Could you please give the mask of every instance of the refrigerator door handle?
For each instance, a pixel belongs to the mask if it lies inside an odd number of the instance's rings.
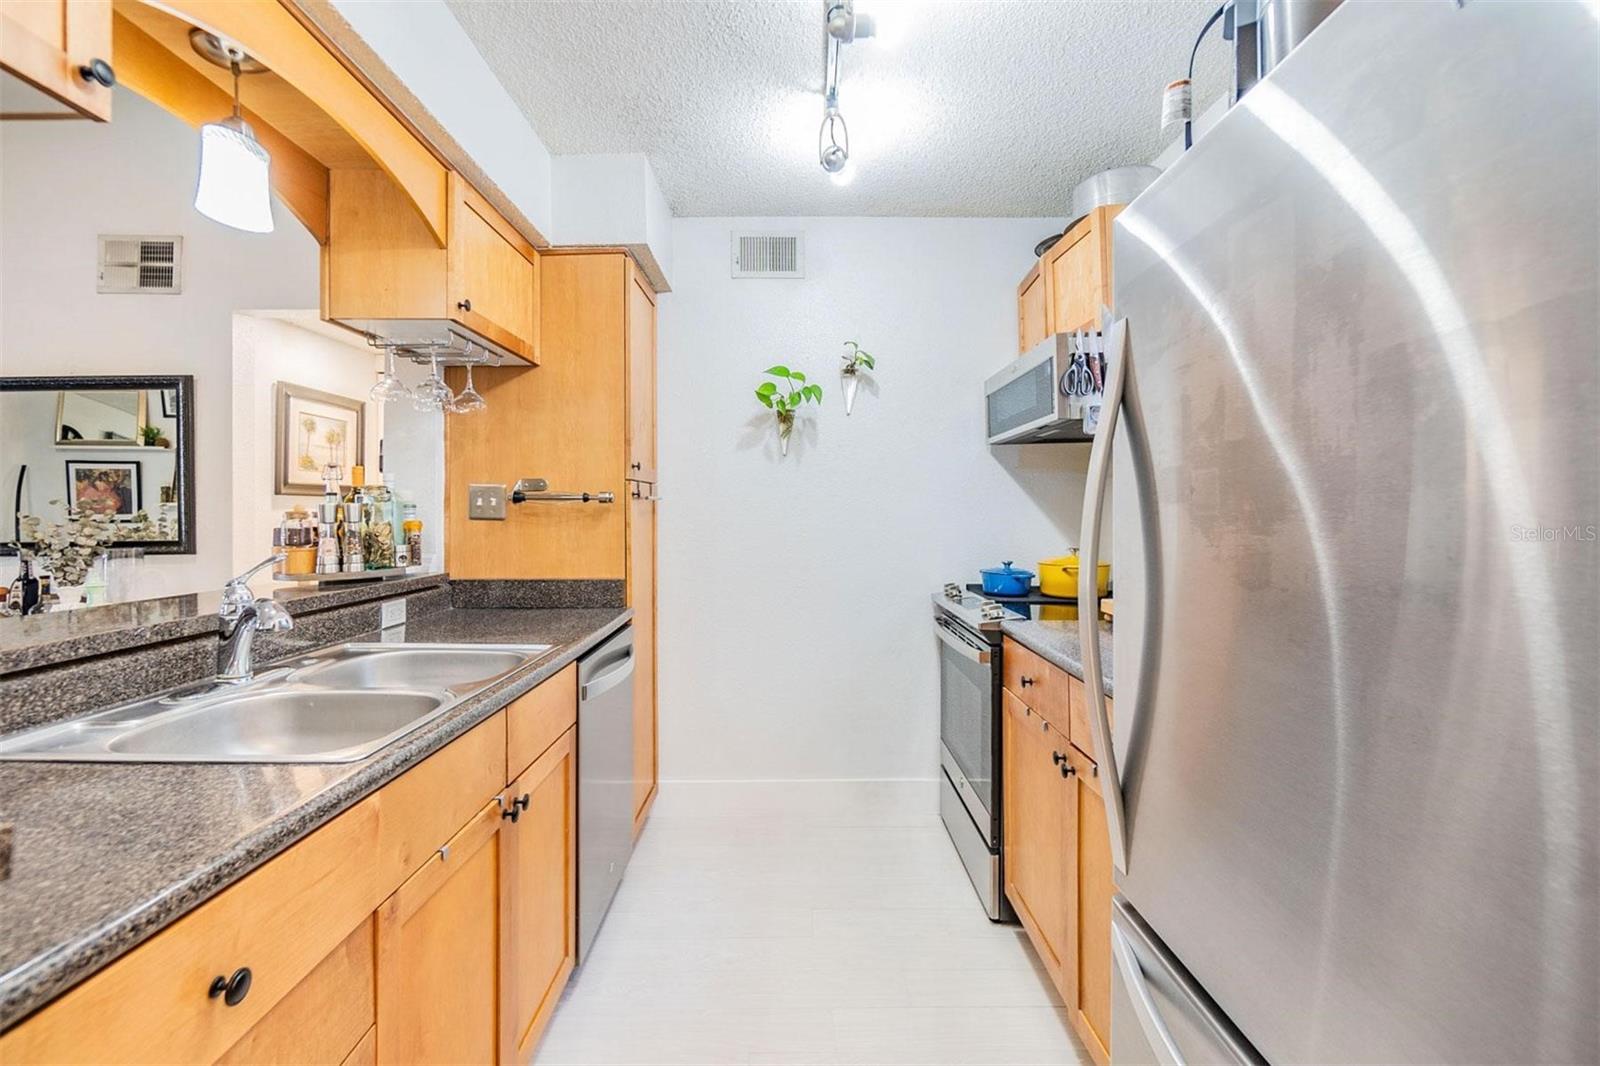
[[[1112,356],[1103,394],[1099,425],[1091,446],[1081,527],[1078,601],[1085,688],[1090,701],[1090,723],[1098,759],[1113,865],[1118,874],[1127,874],[1127,837],[1121,778],[1107,711],[1099,642],[1097,573],[1105,494],[1111,463],[1112,439],[1118,425],[1129,356],[1126,318],[1118,318],[1105,333],[1105,351]],[[1102,322],[1110,319],[1109,311],[1102,310]]]
[[[1133,1005],[1141,1031],[1161,1066],[1187,1066],[1181,1052],[1160,1014],[1134,950],[1125,933],[1113,923],[1111,929],[1113,955]]]

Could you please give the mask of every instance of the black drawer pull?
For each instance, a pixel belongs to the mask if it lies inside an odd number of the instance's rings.
[[[215,977],[209,988],[208,997],[213,999],[222,996],[226,1005],[231,1007],[237,1005],[244,1000],[251,986],[252,974],[248,967],[240,967],[228,979],[220,975]]]

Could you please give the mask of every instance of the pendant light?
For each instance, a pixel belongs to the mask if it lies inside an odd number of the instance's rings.
[[[264,72],[267,68],[236,45],[197,28],[190,31],[191,45],[200,56],[231,71],[233,82],[233,115],[201,127],[201,153],[194,205],[200,213],[222,224],[248,232],[267,233],[274,231],[269,177],[270,157],[241,115],[239,85],[240,74]]]

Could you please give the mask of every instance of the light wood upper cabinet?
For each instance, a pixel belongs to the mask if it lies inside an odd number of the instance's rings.
[[[1067,230],[1064,236],[1044,254],[1039,263],[1045,286],[1048,332],[1059,333],[1079,329],[1098,330],[1101,305],[1111,305],[1112,287],[1112,223],[1124,205],[1110,205],[1097,208]]]
[[[656,296],[636,266],[630,262],[627,307],[628,442],[628,479],[656,482]]]
[[[576,960],[576,795],[577,775],[576,726],[563,733],[509,788],[507,802],[516,806],[516,820],[502,827],[501,936],[501,1061],[526,1062],[553,1014]]]
[[[112,9],[110,0],[9,0],[0,6],[0,67],[86,117],[103,121],[111,119],[112,89],[82,72],[100,62],[109,71],[112,60]]]
[[[1046,289],[1040,263],[1036,261],[1018,287],[1018,317],[1019,353],[1025,353],[1044,340],[1048,333],[1046,298]]]
[[[1101,305],[1110,306],[1112,298],[1112,224],[1124,205],[1109,205],[1098,208],[1072,225],[1064,235],[1035,262],[1018,286],[1018,321],[1019,353],[1025,353],[1050,335],[1081,329],[1098,330]]]
[[[538,343],[538,255],[533,246],[457,173],[451,172],[449,180],[447,301],[453,318],[490,339],[536,362]]]
[[[1003,812],[1005,891],[1051,976],[1060,987],[1065,972],[1070,969],[1068,934],[1071,871],[1065,846],[1069,820],[1068,791],[1063,784],[1059,761],[1068,746],[1064,738],[1010,692],[1003,692]]]
[[[383,903],[377,914],[377,1060],[388,1063],[494,1062],[499,1051],[499,913],[501,804],[492,801],[450,839],[439,841],[439,850]]]
[[[329,173],[329,237],[324,265],[325,317],[374,333],[393,333],[395,322],[451,320],[531,362],[538,363],[540,269],[538,252],[456,173],[448,175],[447,245],[442,249],[406,194],[382,170],[339,168]]]

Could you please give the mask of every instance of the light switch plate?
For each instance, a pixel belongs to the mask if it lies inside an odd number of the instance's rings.
[[[469,520],[504,520],[506,516],[506,486],[502,484],[470,484],[468,492],[469,498]]]
[[[386,629],[393,626],[402,625],[406,622],[406,602],[402,597],[382,602],[380,608],[380,627]]]

